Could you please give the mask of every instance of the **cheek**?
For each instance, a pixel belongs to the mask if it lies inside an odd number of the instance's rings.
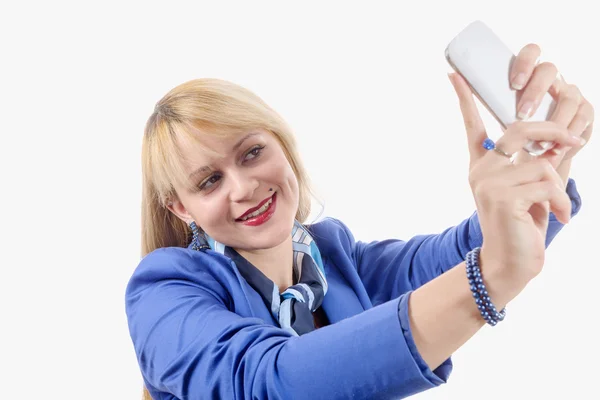
[[[294,193],[296,198],[299,196],[299,185],[295,174],[291,167],[289,167],[289,169],[288,180],[293,193]]]
[[[293,170],[291,166],[283,154],[282,154],[278,160],[276,168],[271,168],[271,173],[273,174],[273,178],[279,182],[286,189],[297,195],[298,191],[298,183],[295,175]]]
[[[283,179],[287,187],[286,188],[291,196],[294,208],[297,208],[299,201],[299,185],[295,174],[292,168],[286,160],[285,164],[281,169],[284,173]]]
[[[195,200],[193,207],[193,215],[198,225],[208,231],[213,231],[223,225],[223,218],[226,218],[228,210],[224,199],[216,199],[204,200]]]

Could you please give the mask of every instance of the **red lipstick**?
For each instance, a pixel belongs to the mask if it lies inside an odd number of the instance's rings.
[[[277,192],[272,197],[267,199],[260,204],[256,207],[247,211],[242,217],[258,209],[268,201],[272,198],[272,202],[267,209],[261,214],[255,217],[253,217],[243,221],[237,220],[239,222],[245,225],[250,226],[257,226],[261,225],[269,220],[275,212],[277,199]]]

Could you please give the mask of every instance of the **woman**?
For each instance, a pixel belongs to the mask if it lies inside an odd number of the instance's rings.
[[[303,225],[310,211],[310,186],[292,136],[284,121],[254,94],[232,83],[213,79],[195,80],[176,87],[160,100],[146,126],[143,147],[143,251],[144,256],[129,283],[125,299],[129,328],[149,398],[161,399],[338,398],[400,398],[443,384],[451,371],[451,355],[486,323],[496,326],[505,316],[504,308],[542,269],[546,247],[581,206],[574,182],[569,177],[571,159],[591,135],[594,111],[575,86],[564,83],[551,63],[535,64],[541,50],[535,44],[523,47],[513,66],[511,82],[522,94],[520,104],[533,104],[549,90],[558,104],[550,122],[518,122],[510,126],[496,144],[488,141],[470,90],[460,76],[450,75],[464,116],[471,159],[469,177],[478,213],[440,234],[418,236],[406,241],[359,242],[342,222],[331,217],[311,225]],[[521,150],[529,140],[556,141],[555,150],[535,159]]]

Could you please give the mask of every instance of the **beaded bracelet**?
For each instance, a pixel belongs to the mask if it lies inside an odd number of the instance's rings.
[[[506,312],[505,308],[498,312],[492,303],[484,283],[479,264],[479,256],[481,248],[479,246],[467,253],[466,262],[466,271],[470,286],[470,288],[478,308],[484,320],[490,325],[495,326],[496,324],[504,319]]]

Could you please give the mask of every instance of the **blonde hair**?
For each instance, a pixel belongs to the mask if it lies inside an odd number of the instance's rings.
[[[233,83],[218,79],[205,78],[188,81],[172,89],[158,102],[145,127],[142,148],[142,166],[143,184],[142,188],[141,243],[142,257],[158,248],[171,246],[184,247],[190,243],[191,232],[188,226],[167,208],[167,203],[176,197],[175,186],[189,188],[192,184],[185,171],[183,158],[177,140],[183,138],[190,139],[204,149],[198,138],[202,135],[212,135],[222,137],[237,135],[252,129],[264,129],[273,134],[278,141],[297,178],[299,189],[299,206],[295,217],[300,223],[304,223],[310,214],[313,193],[307,173],[300,159],[293,133],[282,117],[251,91]],[[144,388],[144,400],[152,400],[148,391]]]

